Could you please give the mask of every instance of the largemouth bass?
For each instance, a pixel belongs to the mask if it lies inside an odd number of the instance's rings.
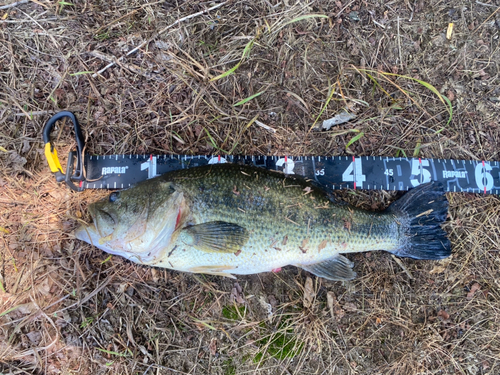
[[[276,270],[288,265],[293,265],[330,280],[350,280],[356,276],[352,262],[340,254],[380,250],[388,251],[398,256],[419,259],[441,259],[450,256],[450,242],[440,225],[447,217],[448,203],[441,186],[436,183],[421,185],[407,193],[383,212],[368,212],[337,202],[321,189],[300,178],[296,178],[254,167],[231,164],[218,164],[176,171],[142,182],[126,190],[112,192],[107,199],[91,204],[89,209],[93,222],[76,228],[76,237],[112,254],[120,255],[136,263],[192,273],[201,273],[232,277],[236,274],[251,274]]]

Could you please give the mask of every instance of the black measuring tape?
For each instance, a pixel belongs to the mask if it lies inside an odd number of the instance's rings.
[[[86,189],[120,189],[129,187],[141,181],[172,171],[210,164],[225,163],[233,163],[248,164],[267,169],[305,177],[328,189],[407,190],[430,181],[441,181],[446,191],[492,194],[500,194],[500,163],[496,161],[484,161],[367,156],[358,157],[352,156],[297,156],[219,156],[155,155],[109,155],[105,156],[81,155],[84,145],[82,135],[75,117],[71,112],[60,112],[49,120],[44,129],[44,138],[46,154],[51,170],[59,176],[58,181],[64,179],[72,189],[80,191]],[[70,152],[66,174],[62,171],[54,149],[49,142],[48,135],[55,121],[68,116],[75,126],[78,147],[77,151]]]

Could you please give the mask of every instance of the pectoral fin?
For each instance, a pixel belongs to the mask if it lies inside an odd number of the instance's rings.
[[[352,270],[353,264],[350,260],[340,254],[334,257],[318,263],[306,265],[298,265],[303,269],[317,276],[325,278],[330,280],[337,281],[351,280],[356,277],[356,273]]]
[[[201,251],[207,252],[226,253],[236,253],[245,245],[249,237],[248,231],[244,228],[236,224],[219,221],[214,221],[191,226],[183,229],[180,234],[180,238],[185,244],[190,245]]]

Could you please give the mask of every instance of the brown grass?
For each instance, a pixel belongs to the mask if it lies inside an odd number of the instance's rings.
[[[167,26],[216,4],[196,1],[71,1],[74,5],[40,0],[0,9],[0,373],[163,374],[496,374],[500,372],[499,197],[449,193],[451,219],[445,224],[453,244],[453,257],[439,262],[401,260],[401,265],[386,253],[369,253],[352,256],[359,278],[348,283],[308,280],[308,274],[290,266],[281,273],[238,277],[238,281],[203,275],[191,275],[139,266],[86,245],[72,237],[72,229],[86,214],[86,205],[105,192],[74,193],[55,182],[44,161],[41,129],[50,115],[64,109],[76,112],[87,136],[87,152],[96,154],[135,153],[207,154],[228,152],[259,155],[418,155],[423,157],[498,160],[500,139],[499,8],[493,1],[319,1],[233,0],[215,10]],[[380,210],[396,197],[385,192],[345,192],[341,195],[357,206]],[[376,75],[377,87],[362,69],[405,75],[430,83],[452,101],[454,113],[449,126],[446,108],[436,95],[412,80]],[[346,107],[358,115],[355,120],[326,132],[310,131],[313,124],[333,116]],[[54,131],[55,146],[63,157],[74,145],[68,127]],[[94,78],[90,72],[96,72],[143,42],[144,46]],[[241,62],[234,75],[212,80]],[[329,16],[289,22],[309,13]],[[263,94],[238,107],[233,104],[259,92]],[[445,35],[449,22],[455,23],[451,41]],[[241,58],[249,41],[255,41],[248,56]],[[362,131],[365,135],[346,148],[350,140]],[[275,132],[259,126],[255,119]]]

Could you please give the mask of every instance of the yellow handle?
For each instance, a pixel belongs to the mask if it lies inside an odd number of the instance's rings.
[[[51,150],[51,146],[50,142],[49,142],[45,144],[45,155],[49,165],[50,170],[54,173],[60,171],[62,174],[62,167],[60,163],[58,158],[56,149]]]

